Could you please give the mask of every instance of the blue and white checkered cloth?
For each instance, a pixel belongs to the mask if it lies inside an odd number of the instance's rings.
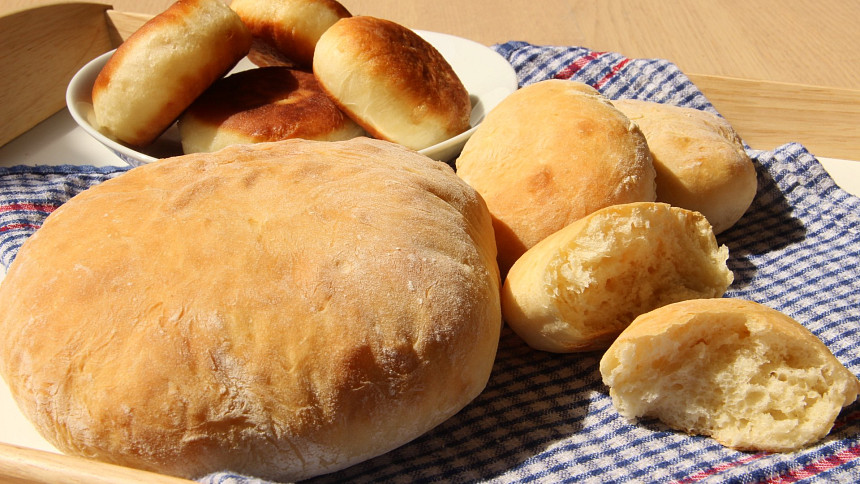
[[[599,352],[563,356],[531,350],[509,330],[504,329],[494,370],[486,390],[459,414],[418,439],[387,454],[311,482],[640,482],[793,482],[805,479],[860,483],[860,403],[844,409],[828,437],[810,449],[788,454],[746,453],[727,449],[707,437],[689,436],[668,429],[656,421],[628,422],[616,413],[598,372]],[[748,150],[758,169],[759,190],[751,208],[738,224],[717,238],[730,249],[730,266],[736,278],[727,295],[757,301],[791,315],[816,334],[854,374],[860,372],[860,199],[838,188],[813,155],[797,144],[788,144],[770,152]],[[713,106],[676,66],[664,60],[636,59],[574,47],[544,47],[511,41],[493,48],[514,66],[521,86],[550,78],[572,79],[593,85],[610,98],[637,98],[713,111]],[[7,266],[22,242],[54,208],[84,188],[123,172],[121,168],[62,167],[0,169],[0,261]],[[224,472],[203,477],[200,482],[249,484],[261,481]]]

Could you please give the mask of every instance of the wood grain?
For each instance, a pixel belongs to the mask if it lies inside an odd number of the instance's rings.
[[[807,85],[771,82],[703,75],[690,75],[691,80],[697,85],[720,113],[729,120],[741,137],[753,148],[769,150],[787,142],[799,142],[814,154],[823,157],[860,160],[860,90],[828,88]]]
[[[191,484],[192,481],[104,463],[86,459],[19,447],[0,443],[0,482],[12,484],[120,484]]]
[[[65,107],[65,89],[74,74],[87,62],[110,48],[104,12],[107,8],[104,4],[75,4],[49,5],[21,11],[0,17],[0,63],[3,67],[3,74],[0,78],[0,144],[4,144]]]
[[[860,90],[860,30],[856,27],[860,12],[860,1],[820,0],[813,2],[802,0],[519,0],[339,0],[354,14],[380,16],[414,28],[458,35],[487,45],[513,40],[520,40],[542,45],[578,45],[594,49],[619,52],[631,57],[666,58],[678,64],[685,72],[712,75]],[[164,10],[173,0],[104,0],[116,10],[153,14]],[[58,0],[5,0],[0,6],[0,12],[6,9]]]

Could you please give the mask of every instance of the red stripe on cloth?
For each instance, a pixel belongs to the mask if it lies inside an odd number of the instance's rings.
[[[859,445],[833,455],[827,456],[800,469],[790,471],[785,475],[772,477],[767,483],[789,483],[812,476],[860,457],[860,445]],[[686,484],[696,482],[729,469],[742,465],[770,454],[765,452],[715,466],[675,482],[677,484]],[[860,411],[856,411],[841,417],[835,421],[833,429],[837,429],[860,416]]]
[[[41,226],[36,224],[22,223],[18,223],[16,224],[11,224],[0,226],[0,232],[4,232],[12,230],[27,229],[37,229]]]
[[[0,205],[0,213],[12,211],[32,211],[47,212],[49,213],[55,210],[59,206],[52,204],[44,204],[22,203],[12,203],[10,204]]]
[[[588,54],[578,59],[557,73],[553,78],[560,79],[568,79],[590,62],[596,59],[605,52],[597,52],[593,51]]]
[[[608,74],[601,79],[593,86],[597,89],[601,88],[601,87],[619,72],[630,60],[629,58],[624,58],[623,60],[614,66]]]
[[[802,479],[812,477],[831,469],[842,465],[860,457],[860,445],[857,445],[832,455],[826,456],[803,467],[791,470],[784,474],[770,478],[766,483],[792,483]]]
[[[678,484],[685,484],[699,481],[711,476],[732,468],[739,466],[771,454],[764,452],[733,461],[721,464],[692,475],[680,480],[674,482]]]

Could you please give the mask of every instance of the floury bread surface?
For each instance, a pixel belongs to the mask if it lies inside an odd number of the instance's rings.
[[[514,264],[505,281],[502,296],[503,318],[533,348],[555,352],[571,352],[604,349],[639,315],[657,307],[682,300],[721,296],[734,279],[726,264],[729,249],[718,245],[708,222],[701,214],[660,203],[640,202],[607,207],[586,216],[548,237],[530,249]]]
[[[738,299],[716,298],[685,301],[665,306],[638,317],[618,338],[600,360],[600,372],[618,412],[627,418],[650,417],[659,419],[671,427],[695,434],[709,435],[724,445],[741,450],[782,452],[796,450],[819,441],[829,432],[842,408],[854,402],[860,390],[860,381],[840,363],[821,341],[799,323],[786,315],[760,304]]]
[[[188,155],[145,165],[79,194],[54,212],[23,246],[0,287],[0,371],[22,410],[49,441],[65,452],[174,475],[196,477],[222,469],[275,480],[296,480],[344,468],[402,445],[455,414],[483,390],[493,365],[500,331],[499,278],[490,216],[480,197],[445,165],[391,143],[361,138],[344,142],[289,141],[232,147],[215,153]]]
[[[657,200],[676,206],[700,212],[706,216],[717,234],[727,230],[740,219],[752,203],[757,191],[756,169],[752,161],[746,153],[742,142],[732,127],[727,121],[712,113],[695,109],[631,99],[613,101],[613,105],[639,126],[645,136],[654,160],[657,182]]]
[[[456,163],[458,174],[479,192],[486,201],[492,215],[499,253],[499,267],[504,274],[522,254],[541,240],[593,211],[615,204],[656,200],[655,173],[647,143],[639,128],[594,89],[582,83],[564,80],[547,80],[524,87],[508,96],[488,114],[465,145]]]
[[[225,74],[250,51],[251,34],[236,13],[220,0],[180,0],[145,24],[120,45],[96,78],[92,92],[92,96],[96,127],[106,136],[133,146],[146,146],[164,132],[199,95],[217,79]]]

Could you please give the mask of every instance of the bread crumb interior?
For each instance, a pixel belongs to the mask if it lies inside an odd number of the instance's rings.
[[[553,294],[554,304],[564,321],[570,324],[583,326],[578,328],[584,335],[594,330],[620,332],[638,315],[669,303],[695,298],[720,296],[725,283],[725,274],[716,269],[725,262],[713,260],[715,250],[706,246],[702,231],[710,228],[698,226],[687,214],[673,215],[647,214],[641,213],[619,219],[613,214],[603,215],[590,223],[586,233],[549,267],[547,290]],[[718,257],[726,256],[719,250]]]
[[[730,446],[744,448],[761,441],[772,442],[773,451],[795,447],[798,441],[810,441],[820,437],[822,425],[828,432],[829,426],[824,419],[833,419],[842,407],[841,394],[834,389],[834,373],[817,352],[786,340],[781,334],[755,329],[755,322],[747,323],[741,315],[725,315],[718,332],[709,324],[696,325],[695,321],[673,328],[671,334],[627,346],[621,353],[616,375],[628,374],[624,382],[616,382],[613,392],[624,409],[621,413],[629,417],[645,416],[658,418],[672,427],[693,433],[711,435]]]

